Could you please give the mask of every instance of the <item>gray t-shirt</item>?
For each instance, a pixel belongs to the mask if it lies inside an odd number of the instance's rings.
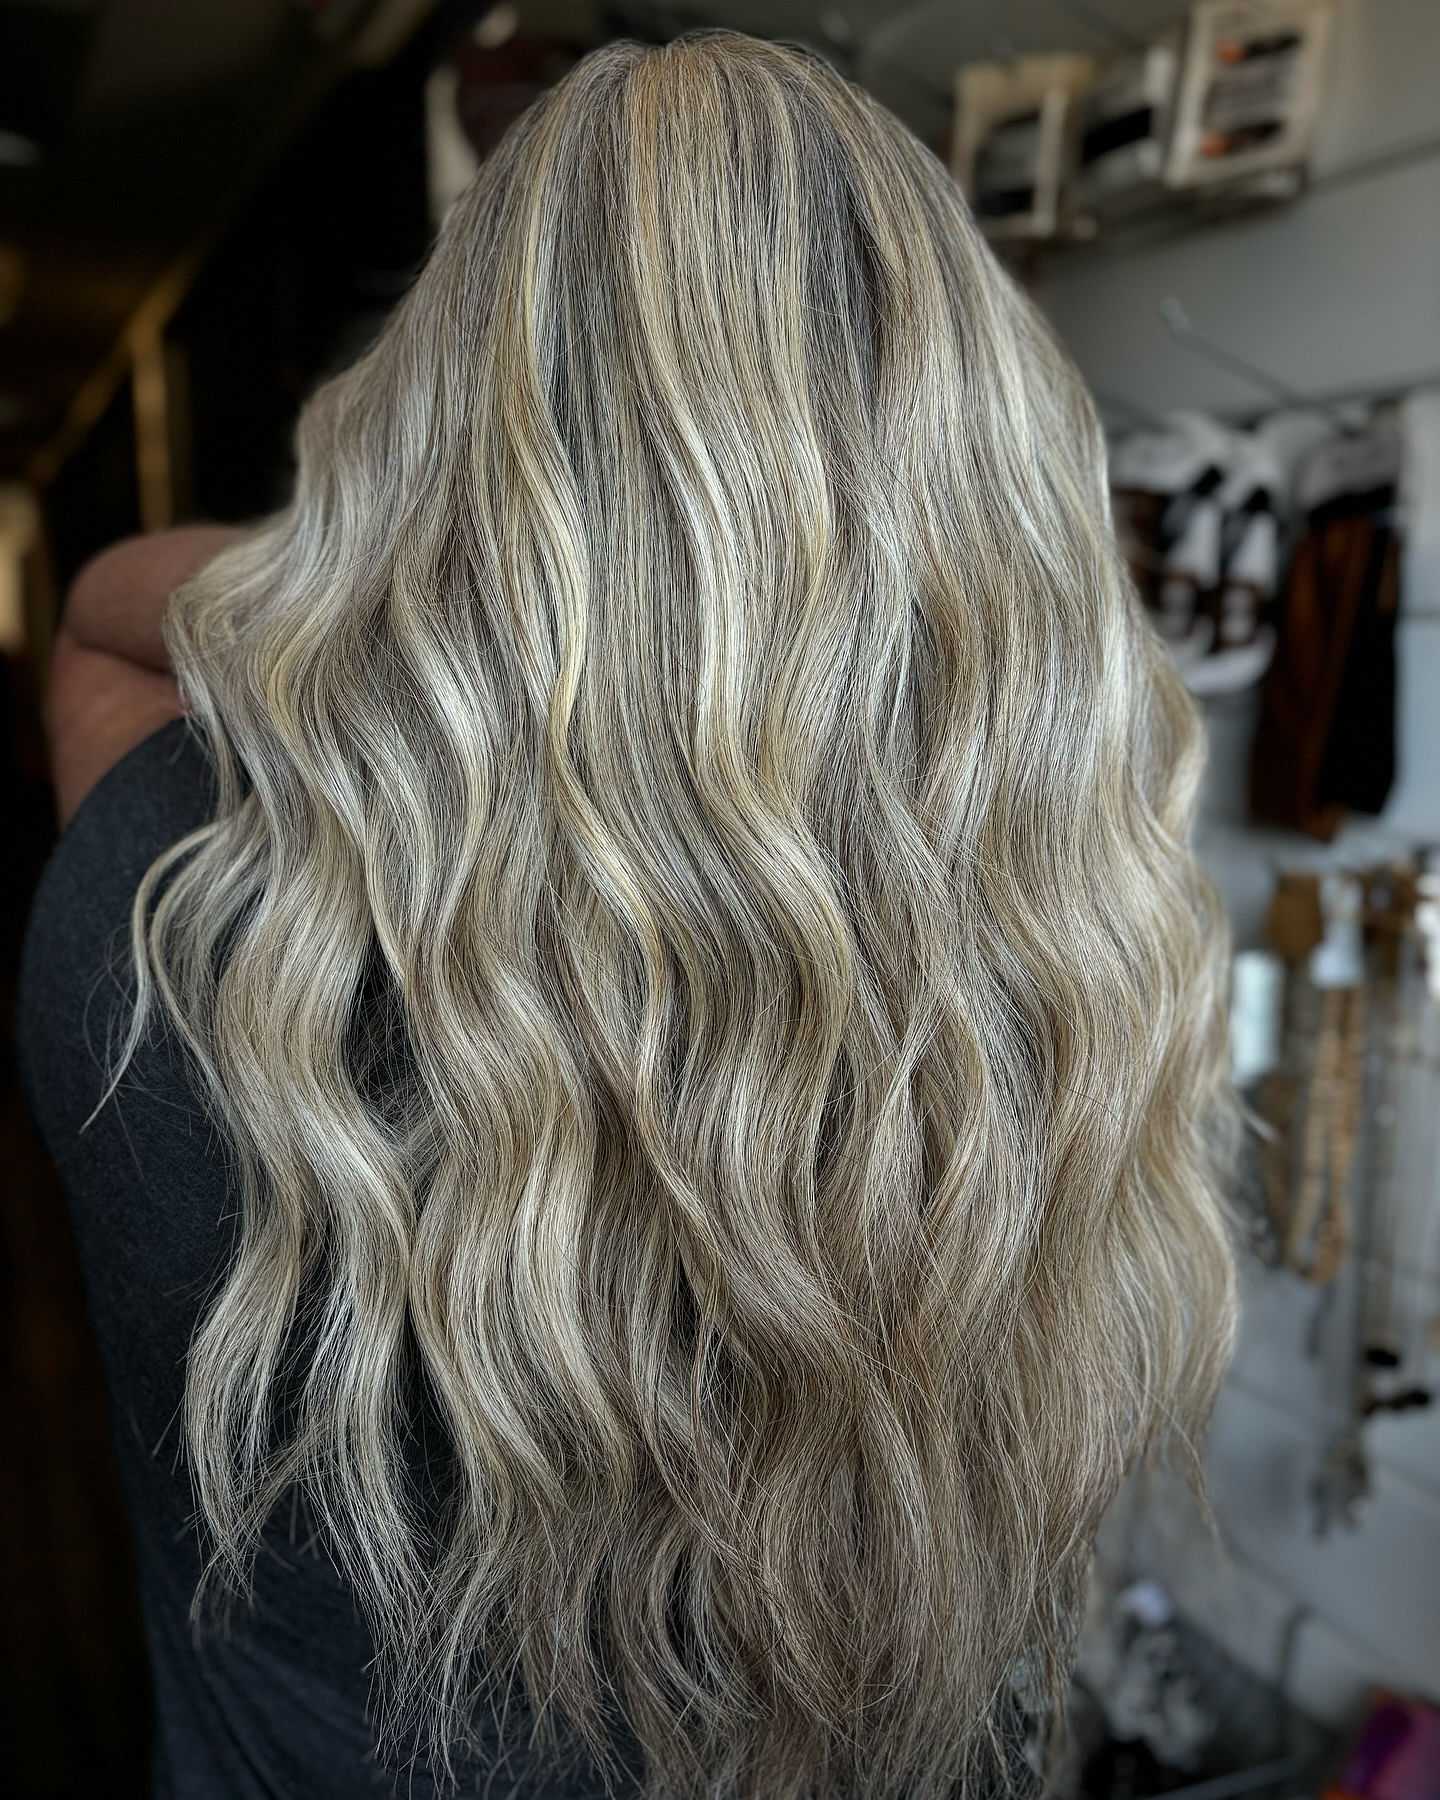
[[[137,1055],[120,1089],[84,1132],[80,1127],[100,1098],[105,1047],[127,1014],[126,934],[135,889],[154,856],[209,817],[214,792],[206,755],[179,719],[135,747],[92,789],[60,838],[35,894],[24,947],[17,1024],[22,1079],[30,1110],[59,1169],[82,1259],[90,1313],[102,1354],[117,1458],[134,1539],[155,1700],[154,1796],[184,1800],[337,1800],[392,1793],[425,1800],[435,1789],[423,1762],[398,1771],[376,1765],[367,1713],[373,1643],[345,1584],[294,1509],[272,1520],[255,1570],[255,1609],[235,1609],[227,1633],[193,1631],[188,1615],[202,1560],[178,1429],[186,1354],[198,1318],[232,1251],[237,1211],[222,1150],[171,1035],[158,1029]],[[515,1800],[588,1800],[604,1791],[593,1769],[564,1780],[528,1763],[525,1710],[513,1698],[504,1759],[480,1764],[461,1792],[517,1795]]]

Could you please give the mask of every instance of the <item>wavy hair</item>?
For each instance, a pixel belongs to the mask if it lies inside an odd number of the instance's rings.
[[[185,1439],[219,1585],[243,1593],[260,1533],[282,1492],[307,1494],[375,1632],[384,1744],[408,1721],[449,1776],[496,1671],[520,1679],[551,1755],[579,1742],[608,1770],[616,1718],[639,1744],[649,1798],[939,1800],[998,1765],[1008,1694],[1061,1697],[1097,1521],[1129,1468],[1167,1443],[1195,1446],[1231,1345],[1234,1273],[1221,1187],[1235,1121],[1224,1078],[1224,924],[1188,845],[1202,742],[1196,714],[1140,610],[1112,537],[1103,438],[1083,386],[1030,303],[996,263],[939,161],[881,108],[807,52],[722,33],[597,50],[519,120],[448,217],[426,268],[372,349],[304,408],[294,500],[172,596],[166,641],[218,784],[214,818],[156,862],[135,899],[136,1004],[120,1068],[157,1014],[180,1033],[233,1154],[241,1228],[188,1364]],[[403,1448],[417,1378],[443,1419],[454,1475],[438,1531],[421,1527]]]

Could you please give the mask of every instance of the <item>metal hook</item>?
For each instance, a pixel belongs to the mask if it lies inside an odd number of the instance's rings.
[[[1243,359],[1198,331],[1178,298],[1170,295],[1159,304],[1160,317],[1174,340],[1220,366],[1227,368],[1266,390],[1287,404],[1310,411],[1319,411],[1332,420],[1347,435],[1363,429],[1334,407],[1312,400],[1263,369]]]

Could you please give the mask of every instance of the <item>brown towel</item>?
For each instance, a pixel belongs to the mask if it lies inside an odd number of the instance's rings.
[[[1395,775],[1395,629],[1399,599],[1399,540],[1384,511],[1363,506],[1364,496],[1349,496],[1313,515],[1297,547],[1281,601],[1278,652],[1266,680],[1251,766],[1251,803],[1256,817],[1330,841],[1348,812],[1377,813],[1385,806]]]

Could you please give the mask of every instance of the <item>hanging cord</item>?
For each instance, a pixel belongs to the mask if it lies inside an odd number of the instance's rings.
[[[1326,996],[1340,1001],[1334,1056],[1333,1094],[1329,1114],[1329,1128],[1326,1149],[1328,1165],[1328,1205],[1317,1228],[1309,1279],[1323,1284],[1333,1281],[1350,1246],[1352,1223],[1351,1179],[1362,1114],[1367,1008],[1365,987],[1361,986]]]

